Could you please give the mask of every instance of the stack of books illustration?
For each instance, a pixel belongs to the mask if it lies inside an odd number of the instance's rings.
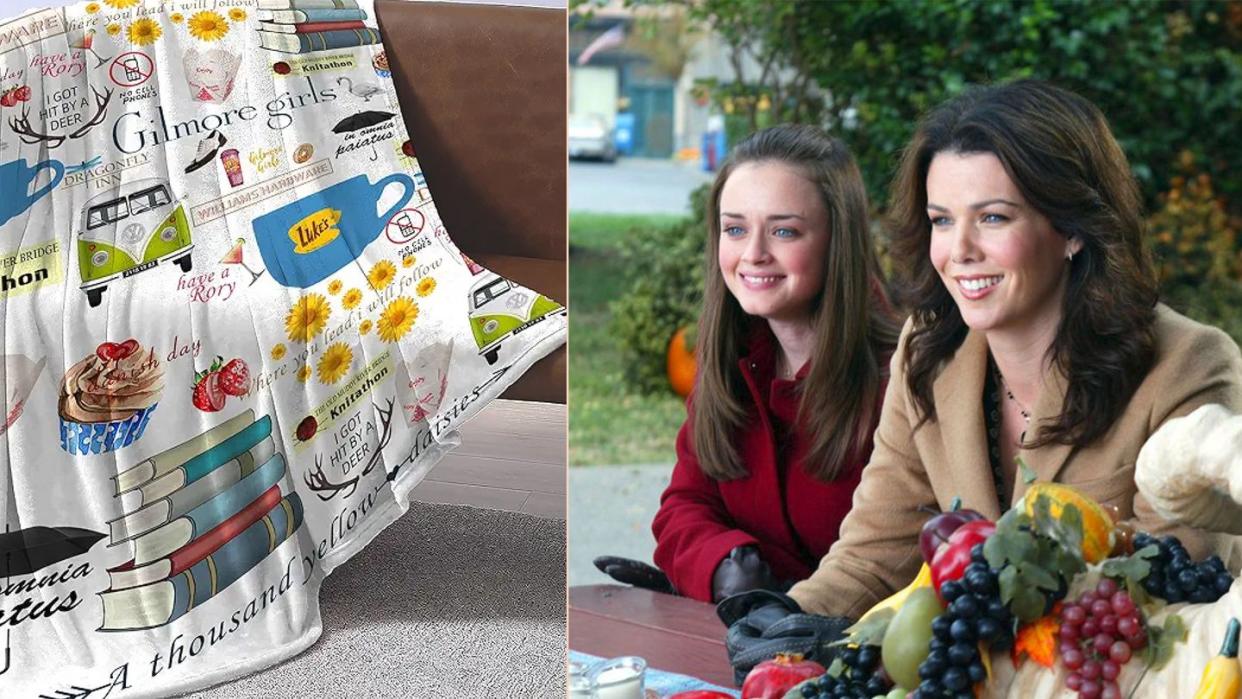
[[[132,546],[133,558],[109,571],[111,588],[100,594],[104,604],[102,631],[145,629],[167,624],[210,599],[255,567],[298,529],[302,521],[302,505],[296,492],[282,495],[281,484],[287,468],[283,456],[275,451],[269,415],[256,420],[252,409],[130,468],[115,477],[116,495],[131,507],[126,514],[108,523],[112,546]]]
[[[259,0],[259,24],[260,45],[267,49],[287,53],[302,53],[377,44],[381,41],[378,31],[364,26],[368,14],[358,7],[356,0]]]

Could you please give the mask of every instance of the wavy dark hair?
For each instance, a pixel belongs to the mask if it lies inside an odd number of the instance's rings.
[[[1143,241],[1142,207],[1139,190],[1126,159],[1100,110],[1082,96],[1040,81],[1022,80],[1006,84],[972,88],[936,108],[922,120],[904,153],[893,187],[893,206],[890,212],[894,258],[901,273],[902,297],[909,300],[914,322],[905,359],[909,389],[921,414],[919,424],[937,418],[932,385],[942,366],[960,345],[968,332],[958,309],[928,256],[931,228],[927,212],[927,176],[931,161],[938,153],[995,154],[1027,202],[1042,214],[1063,237],[1080,240],[1083,248],[1071,258],[1061,321],[1047,358],[1068,377],[1068,388],[1059,416],[1043,426],[1026,447],[1057,443],[1085,446],[1108,432],[1154,362],[1154,322],[1158,291],[1152,261]]]
[[[868,224],[868,204],[864,184],[854,159],[844,144],[812,126],[782,125],[759,131],[737,144],[717,175],[708,200],[705,287],[697,346],[698,361],[692,426],[697,457],[705,474],[720,480],[747,476],[734,440],[748,422],[750,398],[738,364],[747,347],[752,318],[746,314],[726,286],[717,261],[720,238],[720,196],[725,183],[740,164],[774,162],[793,166],[818,187],[828,214],[829,241],[824,258],[824,286],[811,311],[816,340],[807,377],[800,384],[798,426],[812,438],[804,460],[808,474],[825,481],[834,479],[850,461],[865,458],[881,403],[881,385],[900,330],[888,300]]]

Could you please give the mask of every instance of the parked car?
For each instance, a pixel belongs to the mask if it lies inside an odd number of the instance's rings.
[[[568,123],[569,158],[592,158],[610,162],[614,162],[618,153],[612,131],[604,117],[598,114],[571,114]]]

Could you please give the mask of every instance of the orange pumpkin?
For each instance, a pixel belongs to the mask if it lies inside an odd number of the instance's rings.
[[[688,341],[687,334],[692,326],[682,326],[673,336],[669,344],[667,355],[667,373],[670,385],[673,391],[683,398],[687,396],[693,387],[697,364],[694,356],[693,345]]]

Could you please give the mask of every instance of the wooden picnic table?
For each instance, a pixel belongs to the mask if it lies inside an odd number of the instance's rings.
[[[643,657],[651,668],[690,676],[724,687],[734,688],[733,677],[724,642],[726,629],[717,616],[713,605],[690,599],[621,585],[590,585],[569,587],[568,644],[571,650],[606,658],[622,656]]]

